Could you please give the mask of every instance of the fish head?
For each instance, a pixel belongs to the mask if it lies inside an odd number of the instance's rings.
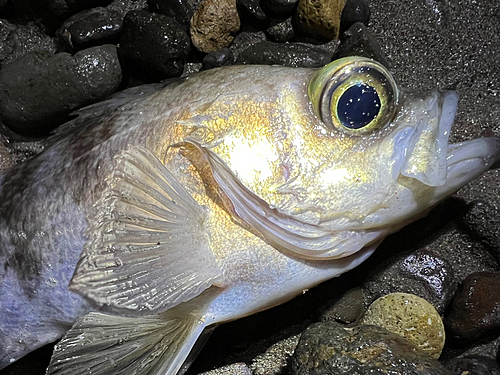
[[[215,182],[230,203],[232,214],[250,226],[272,245],[295,256],[310,259],[333,259],[348,256],[371,244],[379,242],[386,236],[420,217],[439,202],[490,168],[500,157],[500,142],[494,137],[477,139],[457,144],[449,144],[449,137],[458,102],[458,94],[453,91],[416,94],[400,89],[387,68],[372,60],[360,57],[351,57],[337,60],[318,70],[277,70],[265,79],[255,78],[255,93],[238,97],[232,109],[227,100],[223,100],[226,116],[211,116],[203,127],[211,129],[211,141],[192,139],[200,148],[209,150],[206,154]]]

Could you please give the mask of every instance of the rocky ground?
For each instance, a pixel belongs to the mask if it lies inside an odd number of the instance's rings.
[[[139,1],[125,0],[84,2],[56,0],[41,8],[35,0],[0,1],[0,46],[0,117],[3,122],[3,151],[21,160],[43,149],[43,138],[34,144],[22,142],[44,135],[66,120],[72,110],[102,99],[127,86],[169,78],[201,69],[235,63],[262,63],[298,66],[322,66],[333,58],[353,54],[368,55],[388,65],[400,86],[413,90],[457,89],[461,98],[451,140],[457,142],[489,133],[500,134],[500,3],[483,0],[370,1],[371,18],[367,15],[364,1],[348,1],[340,23],[339,12],[342,8],[320,12],[335,21],[327,28],[302,20],[311,13],[297,9],[297,0],[253,0],[231,1]],[[318,287],[282,306],[217,328],[187,373],[193,375],[208,371],[211,375],[234,374],[342,374],[349,368],[351,373],[381,373],[383,366],[371,368],[373,357],[389,364],[388,372],[406,374],[500,374],[500,175],[495,168],[434,209],[427,217],[388,238],[368,261],[353,271]],[[438,361],[417,353],[409,343],[381,328],[359,325],[367,308],[377,298],[394,292],[416,294],[432,304],[444,322],[446,342]],[[52,350],[48,345],[1,371],[0,375],[43,374]],[[320,346],[337,349],[307,351]],[[207,14],[216,14],[216,19],[206,20]],[[417,323],[408,327],[420,331]]]

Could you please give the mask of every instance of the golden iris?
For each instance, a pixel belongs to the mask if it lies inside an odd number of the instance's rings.
[[[380,64],[371,59],[360,57],[347,57],[335,61],[318,70],[309,81],[308,93],[315,112],[326,125],[354,134],[364,134],[382,128],[391,121],[395,114],[398,100],[398,90],[395,82],[388,70]]]

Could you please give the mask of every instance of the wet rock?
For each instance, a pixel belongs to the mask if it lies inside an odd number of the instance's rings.
[[[444,314],[446,308],[450,302],[456,289],[456,284],[454,280],[454,273],[451,265],[447,260],[427,250],[423,249],[407,255],[395,261],[392,265],[377,272],[366,282],[365,287],[366,302],[369,304],[378,298],[384,295],[396,292],[402,292],[417,295],[421,297],[433,305],[440,314]]]
[[[175,19],[179,24],[183,25],[187,25],[191,19],[194,14],[197,7],[201,0],[147,0],[148,5],[150,11],[166,15]]]
[[[209,53],[229,46],[234,39],[234,35],[240,28],[240,21],[236,7],[236,0],[205,0],[199,5],[190,22],[190,32],[193,45],[199,50],[203,52]]]
[[[355,327],[351,329],[341,327],[334,323],[316,323],[308,327],[303,333],[293,356],[290,368],[291,375],[376,374],[427,375],[452,375],[439,362],[419,352],[405,339],[380,327],[365,325]]]
[[[257,44],[263,41],[267,41],[267,37],[263,31],[253,32],[242,31],[235,37],[229,48],[232,52],[235,59],[239,56],[240,53],[253,45]]]
[[[478,272],[470,275],[463,281],[455,295],[450,307],[449,313],[445,316],[445,323],[448,334],[455,342],[469,342],[479,338],[497,334],[500,330],[500,273],[484,272]]]
[[[265,28],[269,21],[266,14],[260,5],[260,0],[237,0],[237,6],[242,22],[245,23],[255,29],[260,29]]]
[[[455,374],[460,375],[500,375],[500,367],[496,361],[492,358],[486,356],[478,355],[469,356],[458,358],[454,358],[446,362],[444,366]]]
[[[61,53],[54,55],[50,53],[33,52],[7,64],[0,71],[0,112],[3,122],[13,130],[24,133],[29,132],[42,133],[54,127],[66,119],[68,113],[77,108],[103,99],[116,91],[120,84],[122,76],[116,48],[113,44],[81,50],[73,56],[67,53]]]
[[[361,288],[355,288],[348,291],[337,301],[336,301],[332,307],[325,310],[322,315],[322,321],[330,321],[340,323],[344,325],[352,325],[353,323],[357,323],[364,313],[363,292]]]
[[[296,17],[297,25],[300,31],[308,35],[314,36],[327,39],[327,40],[338,39],[340,27],[340,21],[341,13],[346,0],[299,0],[296,13]]]
[[[147,72],[153,78],[157,80],[167,78],[176,77],[182,75],[184,63],[187,61],[190,49],[190,41],[188,36],[179,24],[172,18],[159,14],[150,13],[145,11],[131,11],[125,16],[122,33],[120,40],[120,47],[125,57],[141,70]]]
[[[297,5],[298,1],[299,0],[262,0],[263,3],[266,8],[275,13],[280,14],[291,14],[294,10]]]
[[[374,36],[370,32],[363,23],[357,22],[350,27],[343,35],[341,44],[334,57],[338,58],[350,56],[363,56],[371,58],[379,62],[385,66],[390,67],[389,63],[378,42]]]
[[[489,247],[496,258],[500,263],[500,210],[492,204],[485,201],[475,201],[469,205],[469,209],[467,213],[464,217],[464,223],[468,230],[471,234]]]
[[[123,18],[119,13],[100,7],[82,11],[74,15],[65,21],[57,32],[60,39],[70,48],[80,47],[103,41],[109,41],[117,37],[121,29]]]
[[[267,28],[266,32],[269,36],[271,40],[277,42],[281,43],[292,40],[294,37],[294,31],[292,23],[292,19],[291,17],[283,21],[277,23]]]
[[[333,51],[329,51],[317,46],[303,43],[294,43],[280,44],[266,41],[258,44],[254,45],[240,53],[236,62],[238,64],[255,64],[278,65],[297,67],[321,67],[330,62],[333,55]]]
[[[378,299],[372,303],[366,312],[361,324],[375,325],[386,329],[391,332],[398,334],[406,338],[417,349],[435,359],[439,358],[445,343],[445,332],[443,323],[438,313],[430,303],[419,297],[411,294],[403,293],[393,293]]]
[[[346,2],[342,12],[341,19],[341,25],[342,29],[346,30],[354,24],[360,22],[367,26],[371,15],[369,5],[366,0],[346,0]]]
[[[5,64],[12,60],[16,59],[33,51],[48,51],[54,53],[58,52],[61,48],[56,39],[50,37],[42,32],[36,24],[30,23],[25,26],[12,24],[5,20],[0,20],[0,68]]]
[[[245,363],[235,363],[212,370],[198,374],[199,375],[252,375],[252,371],[249,368]]]
[[[198,72],[202,69],[202,63],[187,63],[184,65],[184,69],[182,74],[181,77],[187,77]]]
[[[208,54],[204,57],[202,62],[203,66],[203,69],[209,69],[223,66],[232,65],[234,61],[234,57],[232,51],[228,48],[222,48],[222,49],[212,52]]]

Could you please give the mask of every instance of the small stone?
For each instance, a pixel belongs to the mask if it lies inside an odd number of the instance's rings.
[[[232,65],[234,61],[234,57],[232,51],[228,48],[222,48],[222,49],[212,52],[206,55],[203,59],[202,63],[204,69],[210,69],[223,66]]]
[[[146,11],[130,11],[125,17],[120,42],[120,46],[124,56],[135,64],[139,69],[148,73],[152,78],[156,80],[180,76],[183,72],[184,64],[187,60],[190,50],[190,42],[189,37],[179,24],[172,18],[160,14],[150,13]]]
[[[445,323],[450,337],[458,342],[468,342],[473,341],[479,338],[490,336],[499,332],[500,328],[500,273],[484,272],[477,272],[468,276],[462,283],[455,295],[450,307],[449,312],[445,317]]]
[[[212,370],[198,374],[199,375],[252,375],[252,373],[248,366],[244,363],[234,363],[236,364],[232,364],[228,365]]]
[[[264,7],[277,14],[292,14],[292,13],[295,9],[299,0],[262,0]]]
[[[481,355],[472,355],[459,358],[454,358],[450,360],[445,363],[446,368],[453,372],[454,374],[463,375],[500,375],[500,367],[497,363],[493,358]]]
[[[261,28],[265,28],[269,20],[268,19],[266,14],[260,5],[260,0],[237,0],[237,6],[242,22],[247,24],[257,29]]]
[[[403,336],[419,350],[424,353],[435,359],[439,358],[445,343],[445,332],[443,323],[438,313],[430,303],[423,299],[415,295],[403,293],[393,293],[378,299],[371,304],[362,320],[362,324],[375,325],[385,328],[389,331]]]
[[[346,1],[341,17],[341,26],[343,30],[346,30],[354,24],[360,22],[367,26],[370,18],[370,10],[368,2],[365,0],[346,0]]]
[[[190,23],[190,29],[191,39],[195,47],[199,50],[203,52],[209,53],[229,46],[234,39],[234,35],[240,28],[240,21],[236,7],[236,0],[204,0],[200,5],[193,16]]]
[[[334,323],[327,322],[312,324],[304,331],[295,350],[289,369],[291,375],[320,375],[343,374],[389,374],[412,375],[452,375],[449,371],[436,360],[418,351],[404,338],[381,327],[367,325],[357,326],[353,328],[344,328]]]
[[[174,18],[179,24],[183,25],[187,25],[191,19],[194,14],[197,7],[201,0],[147,0],[148,5],[150,11],[157,13],[163,14],[170,17]]]
[[[251,32],[246,31],[242,31],[235,37],[229,48],[232,52],[235,60],[236,60],[240,53],[253,45],[257,44],[263,41],[267,41],[267,37],[263,31]]]
[[[16,132],[39,134],[49,130],[66,120],[68,113],[78,108],[103,99],[115,92],[121,83],[122,73],[117,54],[116,47],[112,45],[105,45],[80,51],[73,56],[67,53],[61,53],[54,55],[50,53],[33,52],[7,64],[0,71],[0,115],[4,123]]]
[[[294,37],[294,31],[292,23],[292,19],[291,17],[283,21],[277,23],[267,28],[266,33],[269,35],[270,39],[276,42],[281,43],[292,40]]]
[[[30,23],[25,26],[12,24],[5,20],[0,20],[0,67],[12,60],[13,60],[34,51],[48,51],[54,53],[58,52],[62,47],[55,38],[52,38],[42,32],[37,25]]]
[[[500,210],[492,204],[485,201],[475,201],[469,205],[468,210],[463,220],[467,228],[475,238],[486,244],[491,249],[492,249],[496,258],[500,262]]]
[[[87,9],[72,16],[64,22],[58,30],[57,34],[62,41],[70,48],[80,47],[98,42],[109,41],[112,37],[117,37],[122,27],[123,18],[120,14],[101,7],[96,8]]]
[[[362,316],[364,312],[363,296],[363,292],[361,288],[355,288],[348,291],[330,308],[325,311],[322,315],[322,321],[332,321],[346,325],[350,325],[357,322]]]
[[[339,35],[341,14],[346,0],[299,0],[296,13],[296,20],[300,31],[308,35],[315,36],[327,39],[327,40],[338,39]]]
[[[274,43],[265,41],[252,46],[240,53],[236,62],[238,64],[253,64],[276,65],[295,67],[309,67],[307,68],[321,67],[329,63],[332,59],[333,51],[329,51],[317,46],[304,43]]]

